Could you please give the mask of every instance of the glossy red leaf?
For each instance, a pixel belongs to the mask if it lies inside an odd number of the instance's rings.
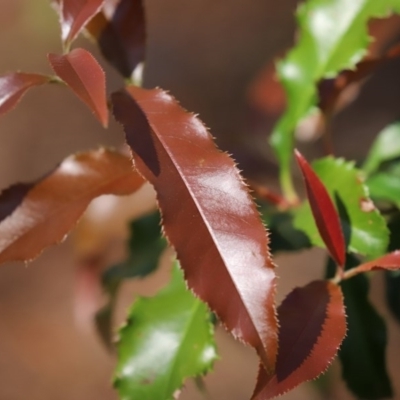
[[[332,257],[339,266],[343,268],[345,261],[345,254],[346,248],[343,234],[340,223],[339,217],[334,205],[324,185],[303,156],[295,149],[296,158],[303,175],[307,192],[308,199],[317,228],[326,246]]]
[[[343,278],[347,279],[351,277],[360,273],[369,272],[375,270],[396,270],[400,269],[400,249],[393,252],[385,255],[379,258],[362,264],[354,268],[347,270],[344,274]]]
[[[6,113],[14,108],[21,99],[28,89],[35,86],[43,85],[49,81],[49,77],[42,75],[38,74],[24,73],[13,73],[0,77],[0,116]]]
[[[108,124],[108,111],[106,97],[106,90],[105,75],[103,70],[96,60],[88,51],[78,48],[65,55],[48,54],[50,64],[55,72],[94,113],[105,128]]]
[[[208,131],[198,118],[182,109],[173,97],[161,90],[147,90],[133,86],[113,94],[114,115],[124,125],[127,141],[131,148],[136,167],[155,188],[163,218],[163,226],[166,235],[176,250],[189,285],[195,293],[211,307],[235,337],[255,348],[269,371],[274,368],[277,348],[277,327],[274,304],[275,288],[275,274],[268,247],[268,238],[255,206],[232,159],[217,149]]]
[[[119,153],[108,150],[101,149],[96,151],[78,154],[70,157],[65,160],[50,174],[34,183],[27,185],[17,185],[3,192],[0,196],[0,208],[2,212],[0,226],[0,263],[11,261],[25,261],[33,259],[46,247],[61,241],[73,227],[88,205],[95,198],[104,194],[111,194],[124,195],[132,193],[142,185],[144,181],[133,168],[130,158]],[[4,215],[6,211],[10,212],[9,216]]]
[[[96,32],[97,39],[102,53],[105,58],[125,77],[130,78],[133,71],[140,62],[144,61],[145,53],[146,35],[145,12],[143,0],[121,0],[118,4],[111,18],[103,28],[104,20],[101,16],[96,18],[97,24],[92,26],[92,31]]]
[[[72,41],[76,38],[86,25],[96,14],[103,6],[104,0],[53,0],[53,3],[59,14],[61,27],[61,34],[62,40],[65,46],[68,47]]]
[[[279,348],[275,373],[268,374],[261,365],[256,387],[252,400],[266,400],[282,394],[294,388],[303,382],[314,379],[326,370],[337,353],[346,333],[346,318],[341,289],[333,283],[328,281],[315,281],[302,288],[297,288],[291,292],[278,308],[278,316],[280,325],[279,336]]]

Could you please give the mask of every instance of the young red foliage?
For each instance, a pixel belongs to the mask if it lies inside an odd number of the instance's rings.
[[[360,273],[369,272],[375,270],[396,270],[400,269],[400,249],[393,252],[385,255],[379,258],[362,264],[345,272],[344,278],[348,278],[356,275]]]
[[[103,6],[104,0],[57,0],[53,1],[59,14],[62,34],[61,32],[62,41],[67,48],[68,47],[91,19]]]
[[[44,75],[27,73],[13,73],[0,77],[0,116],[13,109],[21,99],[28,89],[32,87],[42,85],[49,82],[50,78]]]
[[[121,0],[118,4],[110,21],[97,34],[97,39],[102,53],[107,60],[126,78],[130,78],[132,73],[138,64],[144,60],[145,52],[146,35],[145,24],[145,13],[143,0]],[[97,18],[98,23],[95,29],[104,24],[104,20],[101,16]]]
[[[154,187],[157,193],[159,206],[163,216],[163,225],[166,235],[176,250],[190,288],[215,311],[233,335],[256,349],[266,369],[270,371],[274,370],[277,348],[277,326],[274,301],[275,293],[275,273],[268,247],[268,238],[259,215],[233,160],[216,148],[211,136],[199,119],[183,110],[173,97],[159,89],[149,90],[131,86],[112,95],[115,117],[124,125],[127,141],[131,148],[136,168]]]
[[[269,374],[261,365],[255,390],[252,399],[257,400],[266,400],[282,394],[292,389],[301,383],[315,378],[325,371],[335,356],[344,338],[346,331],[346,318],[341,289],[334,283],[327,281],[315,281],[302,288],[296,288],[290,293],[278,308],[278,316],[280,324],[279,337],[279,347],[275,373]]]
[[[0,263],[11,261],[24,261],[33,259],[46,247],[62,240],[73,227],[88,205],[95,197],[105,194],[127,195],[137,190],[145,181],[133,170],[130,158],[119,153],[109,150],[101,149],[76,155],[66,158],[52,173],[30,185],[18,185],[3,192],[0,196],[0,208],[2,212],[0,226]],[[10,212],[9,216],[4,215],[6,211]]]
[[[319,233],[332,257],[339,266],[343,268],[345,261],[345,254],[346,248],[343,234],[340,223],[339,217],[334,205],[324,185],[303,156],[295,149],[295,155],[303,175],[307,192],[309,202]]]
[[[94,57],[86,50],[78,48],[65,55],[48,54],[48,59],[54,71],[95,114],[105,128],[108,124],[108,112],[106,96],[106,85],[104,72]]]

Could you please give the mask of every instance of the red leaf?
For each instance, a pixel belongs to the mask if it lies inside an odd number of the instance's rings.
[[[135,191],[145,182],[133,169],[129,158],[121,154],[107,150],[101,149],[96,151],[79,154],[66,159],[51,173],[33,184],[22,186],[22,191],[11,188],[0,194],[0,207],[2,211],[0,226],[0,263],[11,261],[26,261],[34,258],[46,247],[62,240],[73,227],[88,205],[95,198],[104,194],[126,195]],[[11,213],[6,217],[5,213],[8,209]],[[21,189],[21,185],[16,185],[17,189]]]
[[[343,268],[345,261],[345,243],[343,234],[340,223],[339,217],[334,205],[324,185],[303,156],[295,149],[296,158],[301,170],[304,178],[309,202],[319,233],[332,257],[339,266]]]
[[[347,279],[360,273],[369,272],[375,270],[396,270],[400,269],[400,249],[393,252],[385,255],[379,258],[362,264],[354,268],[347,270],[344,274],[343,279]]]
[[[49,81],[49,77],[43,75],[26,73],[14,73],[0,77],[0,116],[6,113],[14,108],[21,99],[28,89],[35,86],[43,85]]]
[[[49,54],[48,59],[54,71],[74,92],[95,114],[105,128],[108,124],[108,113],[106,97],[106,93],[105,74],[101,67],[93,56],[87,51],[83,49],[75,49],[67,55],[61,55]]]
[[[267,370],[274,369],[277,347],[277,327],[274,304],[275,286],[275,274],[268,248],[268,239],[255,206],[232,159],[217,149],[208,131],[196,117],[184,111],[171,96],[161,90],[148,90],[130,86],[126,91],[116,92],[112,97],[116,119],[124,125],[127,141],[131,148],[136,167],[155,188],[162,213],[165,233],[175,248],[189,285],[198,296],[210,305],[234,336],[256,348]]]
[[[65,46],[68,47],[71,43],[79,34],[86,25],[103,6],[104,0],[57,0],[55,5],[60,17],[60,21],[62,33],[62,39]]]
[[[96,36],[102,53],[105,58],[125,77],[130,78],[132,73],[138,64],[144,60],[145,54],[146,34],[145,13],[143,0],[121,0],[118,4],[109,22],[105,24],[104,15],[99,15],[96,19],[95,23],[91,27],[91,33]]]
[[[258,377],[257,384],[252,400],[266,400],[282,394],[292,389],[301,383],[315,378],[325,371],[337,353],[346,333],[346,318],[341,289],[333,283],[328,281],[315,281],[302,288],[297,288],[291,292],[278,308],[278,314],[280,326],[279,337],[279,348],[275,373],[269,374],[261,366]]]

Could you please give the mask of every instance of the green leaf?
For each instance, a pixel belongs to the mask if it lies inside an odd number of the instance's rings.
[[[313,163],[313,168],[326,187],[330,195],[335,201],[347,245],[349,251],[375,258],[385,253],[389,239],[389,233],[383,218],[370,200],[367,187],[363,182],[362,172],[354,167],[354,163],[330,157],[326,157]],[[305,202],[295,213],[294,226],[306,233],[315,246],[325,247],[317,229],[308,202]]]
[[[109,299],[105,306],[96,314],[96,324],[101,337],[107,346],[110,346],[112,341],[112,314],[120,285],[124,279],[135,278],[143,278],[156,270],[160,256],[166,246],[166,240],[161,236],[160,227],[160,216],[158,212],[139,218],[131,223],[131,232],[128,245],[129,249],[129,255],[127,260],[110,268],[104,272],[102,279],[103,290],[108,294]]]
[[[387,332],[385,323],[368,299],[369,283],[368,278],[363,274],[341,282],[341,286],[344,296],[347,315],[348,332],[339,352],[339,356],[342,366],[342,375],[349,388],[358,398],[376,400],[392,396],[391,382],[387,372],[385,352],[387,341]],[[346,269],[357,266],[359,262],[353,257],[349,256]],[[335,271],[334,267],[331,262],[328,270]]]
[[[311,112],[316,105],[317,99],[317,82],[323,78],[331,78],[344,69],[351,69],[365,55],[367,46],[371,40],[367,32],[367,22],[370,18],[385,17],[392,11],[400,12],[400,0],[309,0],[298,8],[298,22],[300,30],[299,42],[278,65],[278,73],[287,95],[287,110],[274,129],[271,139],[271,144],[277,154],[281,167],[281,180],[285,193],[290,194],[292,190],[290,178],[290,163],[292,155],[294,138],[294,131],[298,123]]]
[[[388,161],[396,158],[400,157],[400,121],[392,124],[387,127],[378,135],[371,148],[367,158],[364,163],[363,170],[369,174],[377,170],[382,162]]]
[[[130,309],[127,324],[120,330],[120,339],[117,346],[118,350],[118,361],[114,383],[122,400],[152,400],[159,399],[172,400],[175,392],[180,388],[186,378],[204,374],[210,370],[217,357],[210,314],[205,304],[195,297],[186,287],[180,268],[176,264],[170,285],[160,292],[154,298],[138,298]]]
[[[400,176],[386,172],[380,172],[373,175],[367,179],[366,183],[369,189],[372,199],[387,201],[395,205],[400,209]]]

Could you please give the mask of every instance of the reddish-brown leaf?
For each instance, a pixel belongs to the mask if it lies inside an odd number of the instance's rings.
[[[42,75],[38,74],[24,73],[13,73],[0,77],[0,116],[13,109],[21,99],[28,89],[35,86],[43,85],[49,81],[49,77]]]
[[[162,213],[165,233],[176,250],[189,285],[198,296],[208,303],[235,337],[256,348],[266,369],[270,371],[274,368],[277,348],[277,327],[274,304],[275,286],[275,274],[268,247],[268,238],[254,204],[232,159],[217,149],[208,131],[196,117],[184,111],[170,95],[160,90],[148,90],[130,86],[126,91],[116,92],[112,97],[116,119],[124,125],[127,141],[131,148],[136,167],[155,188]]]
[[[95,114],[105,128],[108,124],[108,111],[106,97],[106,90],[105,75],[103,70],[96,60],[88,51],[78,48],[65,55],[48,54],[48,59],[54,71]]]
[[[262,366],[260,368],[257,385],[253,395],[253,400],[266,400],[282,394],[292,389],[303,382],[314,379],[325,371],[337,353],[346,333],[346,318],[341,289],[333,283],[328,281],[315,281],[302,288],[297,288],[291,292],[278,308],[278,316],[280,325],[279,336],[279,347],[275,373],[268,374]]]
[[[396,270],[400,269],[400,249],[393,252],[385,255],[379,258],[362,264],[354,268],[350,269],[346,271],[343,278],[347,279],[360,273],[369,272],[375,270]]]
[[[11,261],[24,261],[33,259],[46,247],[62,240],[67,233],[71,230],[88,205],[94,198],[104,194],[126,195],[135,191],[145,182],[133,169],[130,158],[119,153],[108,150],[101,149],[94,151],[75,155],[66,159],[50,174],[27,187],[23,187],[23,191],[9,189],[0,195],[0,205],[7,204],[6,208],[0,207],[3,211],[8,209],[11,213],[7,218],[4,214],[0,223],[0,263]],[[16,204],[12,204],[13,198]]]
[[[334,205],[324,185],[303,156],[295,149],[296,159],[301,169],[304,179],[308,198],[317,228],[326,246],[332,257],[339,266],[343,267],[345,260],[345,254],[346,248],[343,234],[340,223],[339,217]]]
[[[117,6],[111,19],[98,36],[98,42],[103,55],[123,76],[129,78],[138,64],[144,60],[146,36],[145,15],[143,0],[121,0]],[[98,18],[100,24],[102,18]]]
[[[61,35],[63,43],[67,47],[71,44],[87,24],[103,6],[104,0],[53,0],[54,5],[59,14],[61,27]]]

